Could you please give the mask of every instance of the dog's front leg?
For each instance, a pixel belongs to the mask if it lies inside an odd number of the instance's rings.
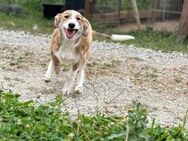
[[[48,82],[50,82],[50,79],[52,75],[54,72],[54,68],[55,68],[54,64],[52,60],[50,60],[47,71],[45,75],[45,80],[43,81]]]
[[[80,68],[80,70],[78,74],[77,81],[77,82],[74,88],[74,92],[77,94],[82,94],[83,92],[83,86],[84,80],[85,72],[84,68],[85,70],[85,65],[82,65]]]
[[[69,72],[66,80],[64,86],[63,90],[63,94],[69,94],[71,92],[73,85],[73,84],[75,80],[76,75],[78,71],[77,67],[76,69],[74,69],[74,65],[73,67]]]
[[[47,82],[51,82],[50,81],[51,76],[54,74],[54,71],[57,75],[59,71],[59,61],[53,54],[52,57],[49,63],[47,71],[45,75],[45,80],[43,81]]]

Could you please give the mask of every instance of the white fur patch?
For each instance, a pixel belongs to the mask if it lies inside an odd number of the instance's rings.
[[[63,62],[74,63],[80,59],[80,57],[77,53],[76,55],[75,46],[74,42],[68,41],[64,41],[59,49],[55,54],[56,56],[59,60],[59,61]]]

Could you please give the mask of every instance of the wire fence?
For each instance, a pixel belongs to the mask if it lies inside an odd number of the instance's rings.
[[[92,20],[98,22],[104,23],[110,25],[116,25],[121,23],[125,21],[125,22],[130,21],[134,21],[134,15],[132,11],[132,9],[131,0],[94,0],[92,6]],[[179,20],[180,17],[182,12],[182,8],[184,0],[137,0],[137,3],[138,9],[140,13],[141,20],[146,19],[152,19],[153,22],[156,22],[157,20],[161,21],[172,20]]]
[[[157,13],[158,14],[161,21],[170,20],[179,20],[180,16],[181,16],[183,3],[184,0],[157,0],[157,2],[153,2],[153,4],[152,11]],[[156,16],[155,18],[157,18]]]
[[[93,21],[99,22],[107,24],[117,24],[119,23],[119,19],[121,7],[121,0],[95,0],[93,1],[92,10],[92,17]]]

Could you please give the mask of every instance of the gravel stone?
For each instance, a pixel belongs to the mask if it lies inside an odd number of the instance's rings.
[[[76,116],[80,113],[89,114],[96,114],[97,111],[109,115],[121,115],[125,116],[127,111],[131,106],[133,101],[138,101],[148,108],[149,119],[156,118],[157,121],[163,125],[170,126],[180,123],[185,115],[188,104],[188,55],[180,52],[164,53],[164,52],[141,48],[138,48],[133,45],[127,45],[118,43],[114,43],[106,41],[100,42],[95,40],[92,45],[92,52],[86,70],[86,77],[84,87],[84,94],[80,95],[63,95],[65,101],[62,103],[62,107],[67,111],[69,111],[72,117]],[[67,71],[63,71],[57,76],[53,76],[51,83],[44,83],[43,79],[50,57],[50,41],[51,35],[35,35],[21,31],[11,31],[0,28],[0,87],[6,90],[10,89],[14,92],[21,94],[20,100],[33,100],[39,103],[44,103],[53,100],[58,95],[62,95],[63,84],[67,75]]]

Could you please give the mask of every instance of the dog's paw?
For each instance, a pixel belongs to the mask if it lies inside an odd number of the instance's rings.
[[[51,80],[47,78],[44,78],[43,80],[45,83],[49,83]]]
[[[79,87],[77,84],[74,88],[74,93],[77,94],[82,94],[83,92],[83,87]]]
[[[64,95],[69,95],[70,93],[70,88],[66,87],[64,87],[62,91]]]

